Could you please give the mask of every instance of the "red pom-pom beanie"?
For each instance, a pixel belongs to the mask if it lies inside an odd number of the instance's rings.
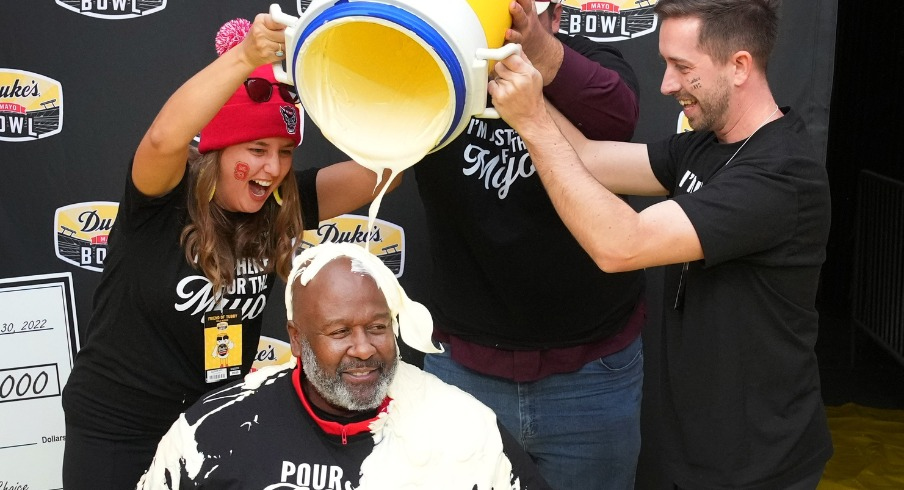
[[[271,137],[283,137],[291,139],[297,145],[301,142],[303,127],[303,119],[298,107],[282,99],[276,86],[272,86],[272,94],[269,101],[258,103],[250,99],[244,86],[240,86],[215,116],[201,131],[198,149],[202,154],[236,144]],[[251,27],[251,23],[244,19],[236,19],[225,24],[219,31],[216,38],[216,46],[219,56],[241,42]],[[256,68],[249,78],[263,78],[272,83],[276,82],[271,65],[267,64]]]

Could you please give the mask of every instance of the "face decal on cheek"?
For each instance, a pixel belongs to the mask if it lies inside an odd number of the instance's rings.
[[[243,181],[247,178],[250,168],[248,164],[243,162],[236,162],[234,169],[234,177],[236,180]]]

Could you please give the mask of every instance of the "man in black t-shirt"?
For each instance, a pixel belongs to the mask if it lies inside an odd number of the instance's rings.
[[[542,77],[524,56],[516,55],[497,65],[498,80],[489,83],[497,109],[525,140],[543,184],[564,223],[603,271],[623,271],[667,264],[661,383],[666,469],[676,489],[815,489],[833,449],[820,394],[818,367],[814,350],[818,327],[815,297],[830,224],[830,202],[827,174],[815,156],[806,128],[797,112],[776,105],[766,77],[767,62],[777,34],[779,0],[660,0],[654,9],[661,22],[659,47],[666,66],[661,91],[678,99],[693,130],[651,145],[588,141],[541,97]],[[613,193],[671,197],[637,213]]]
[[[208,394],[183,414],[161,441],[153,463],[138,484],[139,489],[220,488],[316,488],[328,490],[418,488],[468,490],[474,488],[504,490],[549,490],[530,458],[515,440],[499,426],[492,411],[471,396],[400,360],[395,337],[400,331],[411,347],[434,352],[430,339],[432,319],[425,307],[408,299],[392,272],[377,258],[360,246],[347,243],[321,245],[307,249],[294,260],[286,292],[288,330],[293,354],[298,360],[279,366],[269,366]]]

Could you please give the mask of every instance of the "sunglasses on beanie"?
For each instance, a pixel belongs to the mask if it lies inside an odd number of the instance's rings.
[[[253,102],[261,103],[269,101],[271,98],[273,90],[273,86],[276,86],[281,97],[284,101],[295,104],[299,104],[299,98],[295,87],[287,84],[276,82],[272,82],[264,78],[249,78],[244,81],[244,86],[249,97]]]

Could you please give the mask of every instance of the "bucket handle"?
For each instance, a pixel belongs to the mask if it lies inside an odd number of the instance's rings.
[[[278,23],[285,25],[287,27],[286,31],[287,43],[290,37],[294,35],[294,28],[297,24],[300,18],[284,13],[279,4],[274,3],[270,5],[269,13],[273,20]],[[286,71],[282,61],[272,62],[274,76],[278,82],[294,85],[295,84],[291,74]],[[291,48],[286,44],[287,51]]]
[[[478,48],[475,52],[475,57],[480,60],[492,60],[497,61],[502,60],[510,56],[521,52],[521,45],[516,43],[503,45],[501,48]],[[499,119],[500,115],[496,109],[487,107],[483,112],[474,116],[478,118],[493,119]]]

